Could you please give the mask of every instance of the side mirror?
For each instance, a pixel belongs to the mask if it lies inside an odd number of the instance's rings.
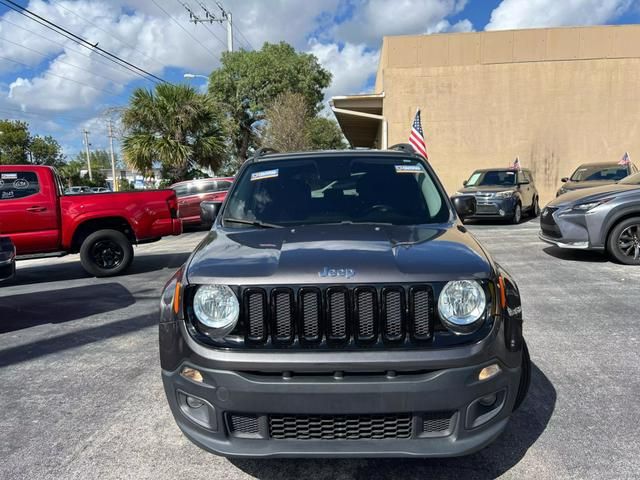
[[[459,217],[463,220],[468,217],[473,216],[476,212],[476,198],[471,195],[463,195],[459,196],[456,196],[451,199],[454,205],[454,207]]]
[[[569,178],[567,177],[563,177],[562,179],[561,177],[561,182],[565,183],[568,182]]]
[[[463,181],[463,186],[466,187],[468,183],[468,181],[466,180]]]
[[[201,222],[203,226],[210,227],[214,222],[220,210],[221,202],[208,201],[204,201],[200,203],[200,214]]]

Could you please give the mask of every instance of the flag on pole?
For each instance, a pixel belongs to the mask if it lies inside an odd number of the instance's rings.
[[[630,157],[628,153],[629,152],[625,152],[623,156],[619,162],[617,163],[620,165],[624,165],[624,166],[632,164],[631,163]]]
[[[519,157],[516,156],[516,157],[510,168],[514,170],[520,170],[521,168]]]
[[[421,121],[420,109],[418,108],[413,122],[410,136],[409,141],[413,147],[416,151],[418,153],[428,159],[426,143],[424,137],[424,133],[422,128]]]

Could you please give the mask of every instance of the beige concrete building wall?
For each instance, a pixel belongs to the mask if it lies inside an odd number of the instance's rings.
[[[608,26],[395,37],[384,38],[375,91],[384,93],[382,113],[388,125],[388,144],[406,143],[416,107],[421,107],[423,124],[432,164],[442,179],[449,193],[454,193],[475,168],[506,167],[519,155],[523,167],[533,170],[543,204],[554,196],[561,177],[569,175],[579,163],[597,161],[618,161],[626,150],[636,164],[640,164],[640,26]]]

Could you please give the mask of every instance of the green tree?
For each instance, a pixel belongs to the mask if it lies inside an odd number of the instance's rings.
[[[344,149],[348,147],[347,143],[338,124],[333,120],[321,116],[317,116],[308,120],[306,131],[309,139],[309,148],[313,150],[329,150]]]
[[[28,152],[31,141],[31,137],[28,124],[22,121],[0,120],[0,164],[24,164],[29,162]]]
[[[60,144],[51,136],[40,137],[39,135],[32,138],[30,145],[31,159],[32,163],[40,165],[47,165],[57,167],[61,166],[64,162],[64,158]]]
[[[209,94],[221,107],[229,124],[229,130],[232,138],[233,154],[238,162],[244,161],[250,148],[256,148],[258,141],[256,125],[265,118],[265,111],[273,102],[277,96],[286,92],[299,93],[305,97],[309,111],[314,114],[320,111],[324,89],[330,85],[331,74],[320,65],[314,55],[296,52],[291,45],[283,42],[278,44],[265,43],[261,49],[256,51],[223,52],[220,68],[210,73]]]
[[[51,136],[32,136],[29,130],[29,125],[25,122],[14,120],[0,120],[0,164],[19,164],[32,163],[42,165],[58,166],[62,164],[64,160],[61,147],[57,141]]]
[[[160,84],[154,91],[138,88],[133,92],[128,108],[124,111],[122,119],[126,131],[122,143],[124,158],[129,165],[142,172],[148,172],[157,161],[172,181],[182,180],[194,165],[216,169],[226,157],[226,145],[218,111],[211,97],[197,93],[192,87],[181,85]]]

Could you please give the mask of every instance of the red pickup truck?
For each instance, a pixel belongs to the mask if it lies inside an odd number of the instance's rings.
[[[63,185],[55,170],[51,167],[27,165],[0,165],[0,234],[11,238],[15,246],[18,259],[45,256],[61,256],[68,253],[80,253],[81,264],[88,273],[98,277],[118,275],[129,266],[133,258],[133,244],[147,243],[168,235],[179,235],[182,231],[182,222],[177,217],[177,197],[172,190],[65,195]]]

